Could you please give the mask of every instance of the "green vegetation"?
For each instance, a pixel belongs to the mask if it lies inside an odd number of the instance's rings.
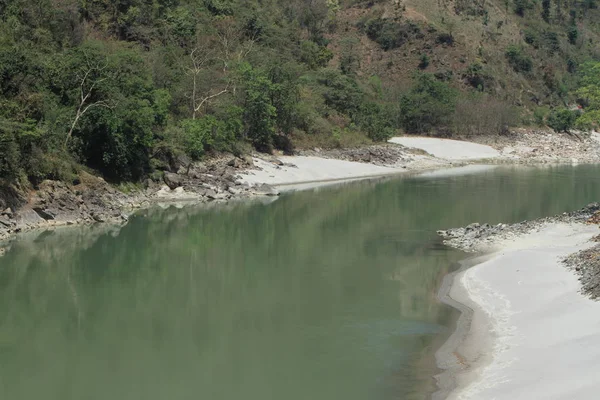
[[[517,72],[527,73],[532,71],[533,66],[533,62],[531,58],[525,54],[522,48],[514,45],[512,45],[507,48],[506,52],[506,56],[511,67]]]
[[[547,123],[562,131],[565,122],[582,130],[597,127],[600,115],[597,62],[600,58],[600,10],[595,0],[571,2],[552,0],[458,0],[449,8],[446,2],[413,1],[259,0],[196,0],[103,2],[11,0],[0,2],[0,176],[5,182],[38,183],[45,179],[73,180],[82,168],[97,172],[113,182],[138,181],[168,168],[177,157],[200,159],[216,152],[240,153],[251,146],[261,151],[292,150],[294,146],[347,146],[382,141],[399,132],[464,135],[502,132],[520,122],[519,115],[540,125]],[[583,108],[572,121],[561,108],[576,102]]]
[[[417,76],[416,83],[411,92],[402,97],[400,103],[400,112],[402,120],[402,124],[408,133],[429,132],[435,127],[448,124],[449,119],[455,108],[457,92],[446,83],[438,81],[432,75],[426,74]]]

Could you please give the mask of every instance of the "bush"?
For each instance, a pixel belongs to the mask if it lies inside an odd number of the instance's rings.
[[[385,50],[391,50],[401,46],[411,37],[423,37],[419,26],[412,22],[400,23],[381,18],[377,18],[368,21],[365,25],[365,32],[370,39],[376,42]]]
[[[575,128],[581,130],[588,131],[593,129],[597,130],[600,126],[600,110],[593,110],[584,113],[584,114],[578,117],[575,123]]]
[[[505,55],[509,63],[515,72],[522,72],[526,73],[530,72],[533,68],[533,61],[529,56],[525,54],[523,49],[520,46],[512,45],[507,48]]]
[[[196,160],[201,159],[205,152],[214,150],[217,151],[231,151],[231,146],[241,135],[243,127],[241,118],[242,114],[242,109],[233,106],[223,120],[218,119],[212,115],[208,115],[198,119],[186,119],[182,121],[180,125],[183,132],[185,152],[191,157]]]
[[[546,125],[546,118],[550,112],[549,108],[547,107],[537,107],[534,111],[533,115],[534,121],[537,125],[541,127]]]
[[[570,44],[575,45],[579,36],[579,32],[576,25],[574,24],[572,24],[569,28],[567,34],[568,39]]]
[[[526,10],[532,8],[534,4],[531,4],[529,0],[514,0],[514,13],[522,17],[524,16]]]
[[[480,91],[484,90],[486,86],[486,81],[490,81],[493,79],[484,72],[483,64],[476,62],[469,65],[469,66],[463,75],[463,77],[468,84],[474,88]]]
[[[364,99],[364,93],[354,79],[335,70],[323,70],[317,77],[317,82],[326,88],[322,93],[325,100],[325,104],[342,113],[347,114],[352,118],[356,115]]]
[[[394,129],[392,125],[393,118],[387,110],[379,104],[372,102],[367,102],[361,107],[359,115],[356,120],[360,128],[366,133],[368,137],[374,141],[385,141],[394,135]]]
[[[419,69],[423,70],[427,68],[429,66],[430,62],[430,60],[427,54],[422,54],[420,58],[420,62],[418,66],[419,68]]]
[[[573,127],[578,115],[577,113],[568,109],[562,109],[551,112],[547,119],[547,125],[557,132],[563,132],[567,133]]]
[[[439,44],[450,46],[453,46],[454,42],[454,38],[452,34],[450,33],[442,33],[437,36],[436,41]]]
[[[432,131],[435,127],[439,127],[445,125],[449,125],[451,116],[454,111],[457,97],[457,92],[446,83],[437,81],[433,75],[427,74],[421,74],[417,76],[416,82],[410,92],[402,97],[400,102],[401,118],[402,127],[409,133],[423,133]]]
[[[300,50],[301,52],[300,56],[300,60],[304,63],[311,69],[316,69],[321,67],[325,67],[328,63],[333,57],[333,53],[327,48],[319,45],[312,41],[307,40],[302,42]]]

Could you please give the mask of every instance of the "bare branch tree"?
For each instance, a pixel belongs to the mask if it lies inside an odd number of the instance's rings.
[[[92,65],[88,60],[87,64],[87,68],[80,79],[79,90],[79,100],[75,116],[65,139],[63,147],[66,148],[71,137],[81,117],[87,113],[91,108],[98,107],[112,108],[110,104],[104,100],[100,100],[90,103],[88,103],[98,84],[102,83],[107,78],[98,78],[94,79],[90,76],[96,73],[101,73],[107,66],[107,62],[104,66]]]
[[[234,20],[226,19],[220,22],[215,38],[203,38],[199,39],[196,45],[189,55],[191,63],[187,70],[187,74],[191,76],[192,84],[191,93],[186,97],[190,98],[192,107],[192,119],[196,119],[198,113],[212,100],[227,93],[233,92],[235,95],[236,89],[235,83],[230,79],[226,79],[231,63],[241,62],[252,51],[256,40],[255,36],[243,42],[243,33],[236,25]],[[204,91],[201,87],[201,81],[202,73],[206,71],[210,63],[215,60],[221,61],[222,65],[221,77],[225,77],[227,82],[224,88],[218,89],[214,87],[208,87],[204,86]]]

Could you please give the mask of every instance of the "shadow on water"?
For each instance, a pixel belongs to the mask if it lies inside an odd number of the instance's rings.
[[[193,207],[145,210],[120,230],[101,226],[66,229],[38,236],[37,240],[18,240],[0,263],[0,397],[10,399],[199,399],[361,399],[383,398],[426,399],[434,390],[432,352],[456,316],[453,310],[437,302],[436,293],[443,278],[464,255],[442,246],[434,231],[475,221],[512,222],[572,210],[600,197],[599,168],[584,166],[537,169],[502,168],[474,175],[433,178],[407,178],[355,183],[286,195],[271,204],[244,203],[213,207]]]

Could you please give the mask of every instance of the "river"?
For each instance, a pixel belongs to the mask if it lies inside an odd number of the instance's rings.
[[[435,389],[434,349],[452,328],[457,312],[438,302],[436,296],[441,281],[465,255],[442,246],[435,230],[475,222],[514,222],[571,210],[600,199],[600,167],[499,168],[471,175],[407,177],[353,183],[284,195],[275,201],[146,210],[135,215],[126,226],[119,228],[102,225],[68,228],[20,237],[0,261],[0,398],[15,400],[178,400],[182,399],[307,400],[427,399]]]

